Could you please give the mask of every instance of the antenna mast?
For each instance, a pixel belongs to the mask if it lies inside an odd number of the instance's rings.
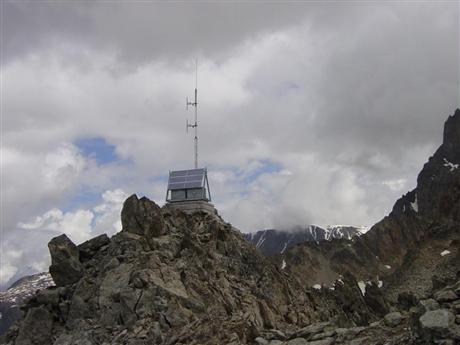
[[[195,120],[193,124],[189,124],[187,119],[186,128],[186,129],[188,133],[188,128],[194,128],[194,165],[196,170],[198,167],[198,134],[197,127],[198,129],[197,112],[197,104],[198,106],[197,97],[197,60],[196,58],[195,65],[196,69],[195,78],[195,86],[194,101],[192,102],[189,101],[187,97],[186,102],[186,109],[187,107],[187,110],[189,105],[194,107],[195,111],[195,116],[194,120]]]

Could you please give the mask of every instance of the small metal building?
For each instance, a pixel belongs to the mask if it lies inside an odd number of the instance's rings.
[[[189,201],[211,201],[211,198],[206,168],[197,169],[174,171],[170,171],[169,176],[168,187],[166,196],[166,200],[168,203]]]

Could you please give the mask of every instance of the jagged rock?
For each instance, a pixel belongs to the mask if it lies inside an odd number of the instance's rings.
[[[329,322],[323,322],[319,323],[315,323],[298,330],[293,337],[297,338],[301,338],[300,337],[304,338],[308,338],[310,335],[320,333],[327,327],[331,327],[333,325]]]
[[[400,324],[402,319],[402,316],[400,312],[393,312],[386,315],[385,314],[384,320],[386,325],[390,327],[394,327]]]
[[[87,241],[82,243],[83,244],[78,245],[78,247],[80,254],[80,259],[81,261],[85,261],[91,259],[100,248],[109,244],[110,240],[106,234],[102,234]]]
[[[457,294],[454,291],[450,290],[444,290],[442,291],[438,291],[434,296],[435,300],[442,303],[443,302],[449,302],[457,300],[458,298]]]
[[[135,194],[129,197],[124,203],[121,215],[122,227],[122,231],[130,232],[145,237],[149,240],[153,237],[157,237],[163,235],[165,232],[165,226],[160,207],[145,197],[138,199]]]
[[[268,329],[270,330],[265,330],[261,332],[261,334],[264,339],[271,340],[286,340],[287,338],[286,334],[283,332],[279,330],[275,329]]]
[[[51,341],[51,330],[53,325],[53,321],[52,316],[46,308],[42,307],[34,308],[29,310],[24,320],[14,344],[17,345],[22,345],[49,344]]]
[[[79,259],[79,251],[76,245],[64,234],[52,239],[48,245],[51,257],[51,265],[49,269],[51,275],[56,286],[63,286],[75,283],[83,276],[83,269]]]
[[[323,333],[318,333],[310,337],[309,340],[320,340],[333,337],[336,333],[335,330],[329,330],[331,331],[321,332]]]
[[[381,317],[388,313],[389,309],[389,306],[381,290],[376,282],[372,282],[371,284],[366,284],[365,290],[364,299],[367,305],[372,310]]]

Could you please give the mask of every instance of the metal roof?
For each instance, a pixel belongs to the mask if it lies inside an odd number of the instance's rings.
[[[175,171],[171,171],[169,175],[168,190],[188,189],[195,188],[201,188],[205,187],[205,183],[206,169],[200,168],[201,169],[196,169]]]

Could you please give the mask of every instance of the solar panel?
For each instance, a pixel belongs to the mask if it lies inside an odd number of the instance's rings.
[[[200,188],[204,187],[206,170],[204,169],[190,169],[192,170],[171,171],[169,176],[168,187],[169,190],[173,190],[195,188]]]

